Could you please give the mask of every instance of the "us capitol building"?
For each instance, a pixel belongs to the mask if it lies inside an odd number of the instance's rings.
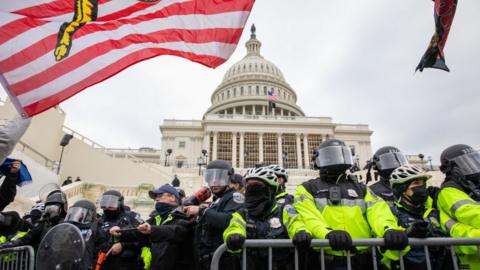
[[[235,168],[246,168],[253,167],[257,164],[279,164],[289,169],[307,170],[311,168],[312,151],[324,140],[331,138],[343,140],[350,146],[355,161],[361,167],[372,156],[370,138],[372,132],[367,125],[335,124],[330,117],[307,117],[297,102],[297,95],[294,89],[290,86],[279,68],[261,55],[262,43],[257,39],[254,26],[252,26],[251,38],[246,44],[247,53],[243,59],[233,65],[225,74],[222,81],[211,96],[211,105],[204,114],[202,120],[165,120],[160,127],[162,151],[165,151],[166,164],[178,167],[194,167],[216,159],[229,160]],[[275,109],[270,112],[267,97],[267,91],[273,91],[278,98]]]

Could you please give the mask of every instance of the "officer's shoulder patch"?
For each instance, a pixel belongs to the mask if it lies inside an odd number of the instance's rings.
[[[281,227],[282,224],[281,223],[279,218],[278,217],[274,217],[269,220],[270,226],[272,228],[276,229],[280,227]]]
[[[243,194],[239,192],[234,192],[233,195],[233,201],[239,204],[243,204],[245,199]]]
[[[357,192],[353,189],[348,189],[347,191],[349,196],[353,197],[357,197],[359,196]]]
[[[298,214],[298,213],[295,208],[291,205],[287,205],[286,204],[285,209],[287,212],[287,213],[292,214]]]

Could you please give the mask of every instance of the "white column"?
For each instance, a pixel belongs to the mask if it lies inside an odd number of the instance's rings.
[[[242,132],[240,132],[240,143],[239,148],[240,146],[239,153],[240,156],[239,161],[239,166],[240,168],[244,168],[244,133]]]
[[[245,115],[246,114],[246,110],[245,106],[242,106],[242,114]]]
[[[266,115],[266,110],[265,106],[262,106],[262,115]]]
[[[305,169],[309,169],[310,162],[309,158],[309,154],[308,141],[308,134],[303,134],[304,138],[303,144],[304,150],[304,167]]]
[[[259,151],[259,163],[263,163],[264,159],[264,155],[263,140],[263,133],[259,133],[258,135]]]
[[[237,134],[238,133],[234,132],[232,134],[232,167],[237,167],[236,161],[237,157],[237,146],[236,142]]]
[[[298,169],[302,169],[302,163],[301,146],[301,142],[300,133],[297,133],[296,136],[297,160],[297,165]]]
[[[277,154],[278,164],[281,166],[283,166],[282,151],[282,135],[281,133],[277,133]]]
[[[211,153],[212,157],[212,160],[216,160],[217,158],[217,138],[218,132],[215,131],[213,134],[213,147],[212,152],[214,153]]]

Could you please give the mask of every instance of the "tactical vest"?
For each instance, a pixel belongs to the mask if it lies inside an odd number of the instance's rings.
[[[255,219],[249,216],[245,208],[239,211],[240,214],[246,222],[246,227],[247,239],[289,239],[287,230],[282,221],[282,211],[280,207],[276,207],[275,210],[265,217],[260,219]],[[293,257],[292,250],[287,248],[277,248],[272,250],[272,255],[273,269],[283,269],[283,267],[293,261]],[[257,268],[254,269],[265,269],[259,266],[260,265],[268,261],[268,249],[251,248],[247,250],[250,265],[255,264]]]
[[[309,193],[314,197],[315,203],[321,214],[326,206],[353,206],[357,205],[362,209],[362,213],[365,214],[366,208],[364,200],[366,193],[366,186],[360,183],[352,176],[348,176],[341,180],[337,183],[332,181],[325,181],[318,179],[312,179],[302,184]]]

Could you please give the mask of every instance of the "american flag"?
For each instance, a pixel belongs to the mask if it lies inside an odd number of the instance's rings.
[[[160,55],[175,55],[214,68],[225,62],[234,52],[255,0],[0,0],[0,81],[20,113],[25,117],[30,117],[50,108],[81,91],[114,75],[133,64]]]
[[[268,101],[275,103],[276,102],[279,100],[278,95],[273,92],[273,90],[269,90],[267,93],[267,97]]]
[[[267,96],[269,111],[272,111],[272,109],[276,109],[276,103],[278,100],[278,96],[274,93],[273,89],[268,91],[267,92]]]

